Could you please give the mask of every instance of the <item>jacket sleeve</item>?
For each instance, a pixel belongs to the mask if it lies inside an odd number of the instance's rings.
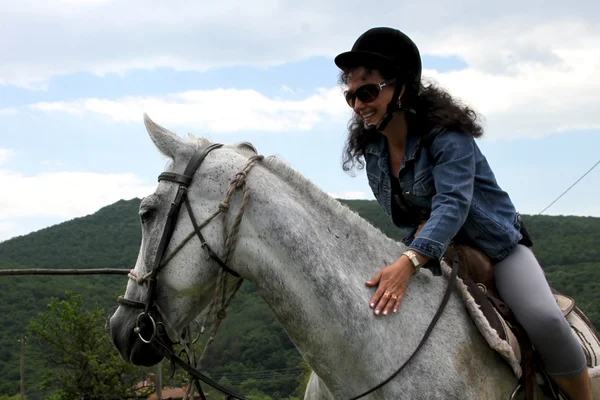
[[[473,193],[475,173],[475,163],[474,138],[470,135],[452,131],[445,131],[437,136],[432,142],[429,148],[429,156],[433,165],[432,173],[436,192],[432,199],[432,207],[430,216],[416,238],[410,244],[409,248],[427,257],[440,260],[452,239],[458,232],[465,222],[470,209]]]

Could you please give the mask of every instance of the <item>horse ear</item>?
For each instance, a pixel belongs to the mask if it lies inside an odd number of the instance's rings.
[[[164,155],[172,159],[186,147],[186,143],[175,134],[152,121],[148,115],[144,112],[144,121],[148,134],[159,151]]]

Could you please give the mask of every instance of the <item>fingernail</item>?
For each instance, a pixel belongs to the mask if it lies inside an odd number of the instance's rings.
[[[383,311],[383,315],[387,315],[387,310],[385,311]]]
[[[377,315],[379,315],[379,310],[376,310],[375,313]]]
[[[374,303],[371,303],[370,306],[372,309],[374,307]]]
[[[396,313],[397,311],[397,309],[394,309],[393,312]]]

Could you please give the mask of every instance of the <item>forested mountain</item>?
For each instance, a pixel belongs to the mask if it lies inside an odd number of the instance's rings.
[[[229,309],[229,314],[214,342],[204,365],[212,375],[226,385],[247,390],[258,388],[273,398],[286,398],[298,387],[297,377],[302,371],[301,358],[278,324],[271,312],[249,284],[245,283]],[[92,215],[76,219],[20,237],[0,243],[0,269],[18,268],[131,268],[135,264],[141,236],[138,215],[139,198],[128,201],[120,201],[104,208]],[[22,276],[2,276],[0,280],[0,314],[4,318],[0,330],[0,395],[15,395],[19,389],[19,339],[25,332],[29,321],[46,308],[52,296],[62,298],[67,290],[81,294],[88,305],[98,304],[109,315],[116,305],[116,297],[123,293],[126,283],[125,276],[78,276],[74,277]],[[600,218],[573,217],[523,216],[534,240],[534,250],[544,268],[553,287],[566,294],[572,295],[598,328],[600,324]],[[374,201],[342,201],[392,238],[400,239],[401,234],[390,222]],[[41,365],[26,351],[25,372],[28,399],[42,398],[36,388],[41,372],[47,366]]]

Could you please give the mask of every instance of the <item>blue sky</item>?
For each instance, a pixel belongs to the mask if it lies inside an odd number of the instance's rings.
[[[431,0],[407,7],[385,0],[374,10],[364,10],[364,2],[307,2],[300,8],[296,2],[268,0],[241,5],[227,1],[207,5],[191,2],[92,0],[27,1],[4,2],[0,7],[0,37],[12,39],[0,41],[0,192],[0,241],[87,214],[123,198],[141,197],[152,192],[165,161],[152,146],[142,121],[144,111],[158,123],[183,136],[188,132],[217,141],[250,141],[264,155],[278,155],[327,192],[337,197],[373,199],[363,173],[351,178],[341,170],[340,159],[350,110],[342,98],[333,57],[349,48],[358,35],[371,26],[394,26],[411,35],[422,51],[425,78],[433,79],[483,114],[487,134],[479,143],[504,189],[508,191],[521,213],[532,214],[542,210],[600,158],[600,53],[599,4],[587,0],[567,8],[562,2],[507,1],[501,9],[470,0],[457,5]],[[596,169],[545,213],[600,216],[600,168]]]

